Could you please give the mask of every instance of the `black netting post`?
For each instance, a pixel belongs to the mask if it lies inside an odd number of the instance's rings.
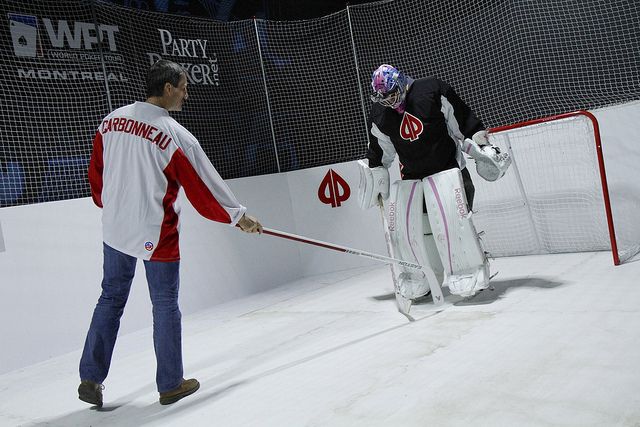
[[[95,8],[95,0],[89,0],[92,17],[95,27],[96,32],[98,39],[98,48],[104,79],[105,90],[107,98],[107,102],[109,111],[113,110],[110,91],[109,89],[108,76],[106,68],[102,46],[102,33],[99,28],[97,16]]]
[[[270,101],[263,58],[259,31],[256,18],[254,18],[254,26],[257,40],[258,54],[260,58],[260,64],[262,73],[265,95],[268,113],[271,132],[273,140],[274,151],[277,167],[279,173],[281,172],[281,168],[278,153],[277,147],[274,127],[273,122],[273,118]]]
[[[356,47],[353,30],[350,11],[351,6],[348,4],[346,8],[347,12],[347,17],[349,24],[349,30],[351,41],[357,79],[363,117],[363,120],[365,132],[365,139],[368,135],[367,116],[365,105],[365,98],[363,93],[362,82],[360,74],[360,66],[358,61]]]

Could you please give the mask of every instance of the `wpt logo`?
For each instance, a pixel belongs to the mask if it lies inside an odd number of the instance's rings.
[[[318,189],[318,197],[321,202],[327,204],[331,204],[332,208],[338,207],[350,197],[350,188],[347,182],[334,171],[330,168],[329,170],[323,179]]]
[[[78,55],[74,53],[66,56],[58,53],[68,51],[94,51],[101,43],[109,49],[104,58],[110,62],[116,54],[111,53],[117,51],[116,42],[116,35],[119,31],[118,26],[83,22],[62,20],[53,21],[47,18],[42,19],[50,47],[47,52],[52,59],[61,59],[86,60],[95,58]],[[22,15],[10,12],[8,15],[15,56],[28,57],[43,56],[38,26],[39,26],[38,17],[29,15]],[[52,51],[57,53],[51,55]]]
[[[117,51],[115,36],[119,30],[118,26],[113,25],[97,24],[77,21],[70,23],[66,20],[59,20],[55,22],[43,17],[43,22],[52,46],[55,48],[67,48],[78,50],[82,49],[87,50],[92,50],[106,39],[109,51],[113,52]]]
[[[42,56],[42,49],[38,34],[38,20],[36,16],[14,14],[9,12],[8,16],[14,52],[15,56],[30,57]]]

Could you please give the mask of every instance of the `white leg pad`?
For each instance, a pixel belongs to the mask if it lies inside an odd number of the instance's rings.
[[[439,283],[442,284],[444,280],[444,271],[443,267],[430,224],[428,214],[423,214],[423,229],[426,253],[433,271]]]
[[[448,286],[451,293],[462,296],[473,296],[477,291],[487,288],[489,284],[489,264],[472,220],[472,214],[468,208],[462,177],[459,169],[454,168],[430,176],[423,179],[425,199],[430,223],[445,274],[444,285]]]
[[[407,268],[401,266],[397,269],[399,273],[398,280],[401,295],[406,298],[413,299],[426,295],[433,285],[439,287],[439,283],[431,267],[427,250],[425,244],[423,225],[423,193],[421,180],[398,180],[391,186],[389,198],[385,204],[391,243],[395,257],[422,265],[422,271]]]

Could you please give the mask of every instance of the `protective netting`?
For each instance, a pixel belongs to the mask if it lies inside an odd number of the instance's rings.
[[[278,172],[270,127],[261,68],[253,21],[227,23],[126,9],[109,4],[100,3],[96,8],[98,22],[108,22],[115,17],[120,17],[119,28],[118,49],[124,52],[124,64],[107,64],[107,71],[126,75],[127,82],[116,81],[108,83],[113,109],[145,98],[144,82],[146,71],[152,63],[160,59],[168,59],[181,64],[187,73],[189,98],[181,112],[170,113],[196,137],[224,179]],[[122,14],[129,15],[122,20]]]
[[[5,84],[0,101],[0,139],[0,206],[40,202],[88,195],[86,172],[93,134],[102,116],[108,113],[108,108],[102,72],[96,59],[95,27],[89,7],[77,8],[77,2],[60,1],[47,3],[47,14],[42,14],[42,4],[35,2],[2,2],[0,25],[1,60]],[[107,36],[104,45],[108,51],[113,28],[102,27]]]
[[[366,149],[366,125],[364,121],[348,21],[345,13],[338,13],[320,19],[294,22],[280,22],[258,21],[258,32],[265,37],[261,42],[270,108],[282,172],[351,160],[363,157]]]
[[[0,109],[0,207],[89,196],[86,172],[93,136],[101,119],[113,109],[144,98],[144,75],[150,63],[162,57],[183,64],[188,73],[190,98],[183,112],[173,115],[195,135],[224,179],[282,172],[363,158],[368,140],[365,119],[371,105],[368,98],[370,73],[381,63],[392,63],[414,77],[435,75],[450,83],[489,127],[580,109],[587,109],[640,99],[640,1],[521,0],[449,1],[395,0],[355,6],[324,18],[293,22],[254,20],[227,23],[133,10],[98,1],[6,0],[0,3],[0,56],[5,84]],[[557,199],[540,206],[540,217],[562,211],[565,202],[580,206],[585,198],[567,187]],[[533,170],[546,160],[530,156]],[[541,230],[538,237],[544,248],[546,231]],[[547,231],[551,237],[567,227]],[[548,223],[566,224],[554,216]],[[602,225],[598,215],[590,220]]]
[[[0,105],[4,112],[0,117],[0,207],[89,196],[86,174],[93,137],[101,119],[113,109],[145,98],[145,75],[149,65],[162,57],[180,63],[187,70],[190,98],[183,113],[171,113],[200,140],[206,152],[223,177],[230,178],[278,172],[254,22],[225,23],[128,9],[105,3],[86,1],[44,1],[24,2],[11,0],[0,4],[0,10],[6,19],[0,21],[1,60],[7,84]]]
[[[478,1],[466,0],[453,2],[445,0],[428,1],[397,0],[350,7],[350,11],[359,68],[371,72],[382,62],[393,64],[415,78],[434,75],[450,83],[488,126],[496,126],[581,109],[587,109],[638,99],[640,94],[640,2],[633,0],[594,1],[562,0],[557,1],[499,0]],[[366,87],[370,74],[362,72],[361,84]]]

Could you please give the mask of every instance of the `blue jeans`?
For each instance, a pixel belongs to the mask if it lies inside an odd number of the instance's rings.
[[[137,259],[116,250],[104,244],[104,254],[102,292],[94,311],[80,363],[80,378],[101,384],[107,376],[109,369],[122,315],[128,298],[132,281],[134,276]],[[183,377],[181,338],[181,314],[178,304],[179,278],[179,261],[173,262],[144,261],[147,281],[153,309],[153,336],[155,352],[157,362],[156,381],[158,392],[165,392],[176,388],[181,384]]]

